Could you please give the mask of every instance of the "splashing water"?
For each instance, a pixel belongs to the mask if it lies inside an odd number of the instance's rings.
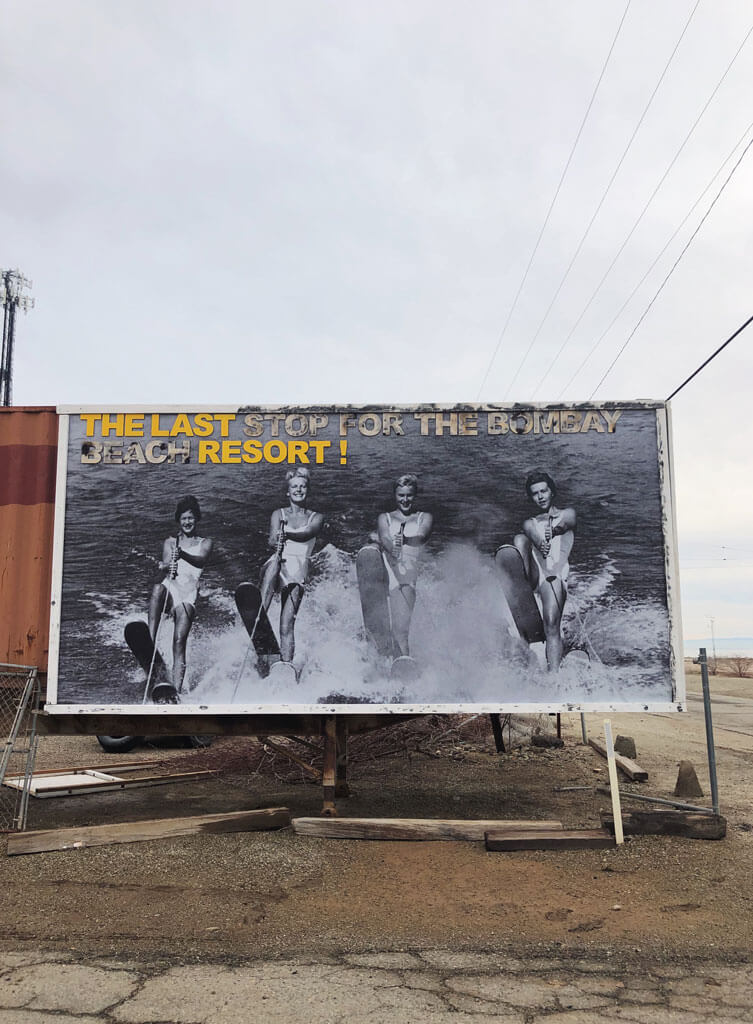
[[[565,659],[558,673],[547,672],[542,643],[529,648],[515,634],[493,560],[472,546],[458,543],[422,564],[410,634],[411,654],[420,665],[419,677],[409,683],[390,679],[388,663],[378,657],[363,628],[354,557],[329,544],[312,559],[312,574],[297,617],[295,629],[298,682],[259,677],[247,634],[236,613],[233,595],[222,586],[202,586],[202,596],[188,641],[184,704],[337,704],[544,703],[671,700],[669,626],[666,608],[654,601],[623,600],[617,592],[620,572],[605,555],[593,572],[572,570],[563,618],[565,644],[590,651],[590,665]],[[123,648],[123,627],[130,618],[145,619],[145,603],[88,592],[99,645]],[[172,663],[172,620],[166,617],[161,625],[158,645],[168,666]],[[279,632],[279,598],[275,598],[268,612],[274,629]],[[128,686],[138,689],[139,671],[129,663]]]

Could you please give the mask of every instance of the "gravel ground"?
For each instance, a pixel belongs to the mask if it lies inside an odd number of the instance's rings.
[[[722,811],[728,818],[728,838],[717,842],[640,836],[607,851],[491,854],[479,843],[407,843],[320,840],[282,832],[200,836],[2,859],[0,950],[40,949],[133,958],[167,956],[189,962],[223,958],[354,954],[380,949],[440,948],[529,951],[560,950],[568,955],[619,954],[625,962],[650,955],[678,961],[701,956],[745,961],[753,945],[753,917],[748,883],[753,869],[753,737],[725,731],[717,734]],[[563,750],[537,750],[520,734],[521,746],[506,755],[496,755],[484,721],[444,735],[392,731],[393,751],[382,736],[372,752],[352,741],[351,798],[338,802],[342,816],[484,818],[560,818],[566,827],[595,827],[607,799],[594,791],[606,781],[606,763],[581,743],[579,718],[563,719],[566,744]],[[319,814],[322,793],[300,771],[246,739],[223,740],[204,751],[144,748],[130,757],[159,757],[179,768],[212,767],[216,773],[208,780],[141,790],[31,802],[29,828],[49,828],[284,805],[296,816]],[[613,730],[635,737],[639,763],[649,771],[649,783],[624,788],[670,797],[680,759],[691,759],[707,789],[702,713],[679,716],[613,715]],[[42,739],[37,767],[63,767],[121,760],[100,752],[93,736]],[[714,677],[714,691],[739,693],[739,683]],[[553,728],[553,718],[524,723],[524,728]],[[588,728],[596,736],[602,720],[590,715]]]

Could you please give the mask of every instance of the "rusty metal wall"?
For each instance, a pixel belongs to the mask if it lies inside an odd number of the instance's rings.
[[[0,407],[0,662],[37,667],[40,673],[47,672],[58,419],[54,407]]]

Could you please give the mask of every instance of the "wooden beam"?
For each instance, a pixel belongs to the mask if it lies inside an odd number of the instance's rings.
[[[562,823],[555,821],[425,819],[411,819],[341,818],[337,819],[305,818],[292,819],[292,827],[297,834],[327,838],[420,841],[453,840],[484,841],[486,831],[550,831],[562,829]]]
[[[91,771],[101,771],[111,774],[117,771],[122,772],[144,770],[156,767],[164,767],[165,759],[159,760],[158,759],[121,762],[101,761],[95,764],[80,765],[68,768],[58,768],[34,770],[34,776],[39,777],[63,773],[70,774],[76,774]]]
[[[340,715],[336,721],[336,759],[335,782],[335,795],[337,799],[350,797],[350,792],[347,780],[348,752],[348,729],[347,716]]]
[[[328,715],[323,718],[324,751],[323,758],[322,785],[323,804],[321,814],[326,817],[336,817],[338,813],[336,805],[337,749],[337,715]]]
[[[92,776],[90,782],[73,786],[64,782],[57,786],[46,786],[35,791],[34,781],[38,773],[32,774],[30,791],[33,796],[42,798],[60,795],[78,795],[122,789],[153,787],[167,784],[198,780],[209,776],[215,777],[217,772],[210,770],[201,770],[197,771],[157,775],[135,776],[124,778],[103,779]],[[43,778],[54,779],[54,774],[46,773]],[[86,773],[79,772],[74,774],[82,776]]]
[[[150,712],[116,713],[89,713],[54,715],[47,711],[35,712],[38,735],[104,735],[169,736],[200,734],[205,735],[260,736],[320,736],[322,732],[322,720],[325,716],[318,714],[208,714],[204,713],[178,714],[154,710]],[[349,735],[395,726],[409,720],[425,717],[417,714],[348,714]]]
[[[615,753],[615,761],[618,768],[633,781],[643,782],[648,780],[648,772],[643,769],[633,760],[622,755]],[[607,755],[606,747],[602,743],[590,737],[588,743],[599,754],[606,759]]]
[[[528,850],[562,850],[611,848],[615,846],[615,838],[604,829],[582,830],[567,830],[544,832],[536,832],[528,830],[510,833],[491,829],[485,833],[485,846],[488,851],[505,852]]]
[[[496,713],[490,713],[489,717],[492,729],[496,752],[499,753],[506,753],[503,735],[503,728],[500,714]]]
[[[93,846],[154,840],[207,833],[242,832],[283,828],[289,824],[290,816],[287,808],[271,808],[265,809],[211,814],[179,818],[156,819],[95,826],[33,831],[8,835],[7,855],[25,854],[76,849]]]
[[[623,812],[622,817],[623,832],[627,835],[673,835],[699,839],[722,839],[726,834],[726,819],[719,815],[692,812],[680,810],[656,810],[652,809]],[[610,831],[614,831],[614,818],[612,814],[602,811],[600,815],[603,827]]]

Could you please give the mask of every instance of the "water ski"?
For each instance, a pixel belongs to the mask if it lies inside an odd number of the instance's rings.
[[[531,586],[525,574],[523,560],[519,551],[512,545],[502,545],[495,554],[495,562],[498,568],[503,590],[516,627],[521,637],[529,644],[545,640],[544,625]]]
[[[391,666],[390,675],[391,680],[408,683],[416,680],[420,674],[418,664],[414,658],[404,655],[394,659]]]
[[[388,603],[388,581],[386,568],[379,547],[374,544],[369,544],[359,550],[356,556],[356,568],[363,620],[367,633],[375,645],[379,654],[383,656],[389,656],[394,652]]]
[[[298,675],[292,663],[288,662],[284,662],[280,660],[275,662],[270,666],[269,673],[269,681],[276,686],[281,686],[298,683]]]
[[[571,669],[581,670],[582,669],[590,669],[591,663],[590,657],[586,651],[581,649],[572,649],[562,658],[561,666],[566,666]]]
[[[262,678],[267,676],[272,665],[280,660],[279,645],[266,612],[262,605],[261,593],[258,587],[247,582],[239,585],[235,593],[236,606],[253,645],[257,656],[257,670]]]
[[[171,682],[169,672],[159,652],[155,650],[147,622],[140,620],[136,620],[126,624],[124,632],[126,642],[147,677],[151,676],[146,698],[158,703],[179,703],[178,694]]]
[[[178,692],[171,683],[164,682],[155,684],[151,691],[151,699],[156,704],[179,704],[180,700]]]

